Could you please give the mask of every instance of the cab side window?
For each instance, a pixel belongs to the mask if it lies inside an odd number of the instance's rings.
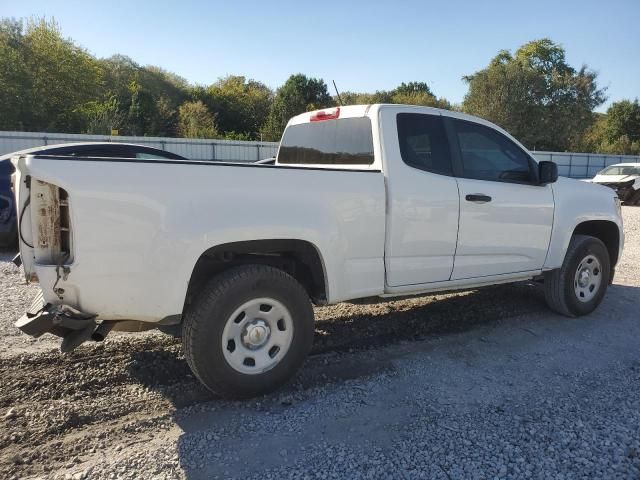
[[[443,121],[440,115],[405,113],[398,113],[397,118],[397,124],[399,144],[402,159],[404,163],[412,167],[434,173],[452,176],[453,172],[449,146]]]
[[[516,144],[496,130],[476,123],[460,120],[454,120],[455,130],[460,150],[463,171],[461,176],[466,178],[495,181],[518,182],[531,182],[535,180],[530,157]]]

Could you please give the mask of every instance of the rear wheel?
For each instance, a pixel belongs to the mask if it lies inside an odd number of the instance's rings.
[[[597,238],[585,235],[576,235],[572,238],[562,266],[556,270],[546,273],[544,283],[546,300],[549,307],[553,310],[564,315],[572,317],[583,315],[590,313],[600,304],[606,292],[610,279],[611,272],[609,255],[605,245]]]
[[[277,388],[291,378],[303,362],[312,344],[314,331],[313,312],[307,293],[293,277],[276,268],[260,265],[252,265],[234,268],[215,277],[203,290],[191,308],[186,312],[183,328],[183,340],[187,362],[198,379],[213,392],[225,397],[242,398],[266,393]]]

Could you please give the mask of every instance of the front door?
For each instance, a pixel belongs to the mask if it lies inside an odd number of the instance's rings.
[[[494,128],[470,121],[448,118],[447,123],[454,155],[454,167],[457,171],[460,203],[459,231],[452,280],[531,271],[541,269],[544,263],[549,244],[553,220],[554,203],[551,185],[537,185],[537,163],[519,146],[505,135]]]

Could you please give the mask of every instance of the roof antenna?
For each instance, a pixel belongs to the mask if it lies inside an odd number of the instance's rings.
[[[340,106],[343,106],[343,103],[338,90],[336,84],[335,80],[332,80],[334,88],[336,92],[337,96]]]

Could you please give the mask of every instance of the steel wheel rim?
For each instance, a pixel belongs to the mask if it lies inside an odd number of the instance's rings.
[[[287,353],[292,343],[294,326],[290,312],[282,303],[272,298],[254,298],[244,303],[234,311],[226,321],[222,337],[222,347],[225,359],[232,368],[240,373],[253,375],[265,372],[275,367]]]
[[[577,268],[574,278],[574,289],[576,297],[579,301],[585,303],[591,301],[599,292],[602,281],[602,268],[599,260],[595,255],[589,254],[582,259]]]

